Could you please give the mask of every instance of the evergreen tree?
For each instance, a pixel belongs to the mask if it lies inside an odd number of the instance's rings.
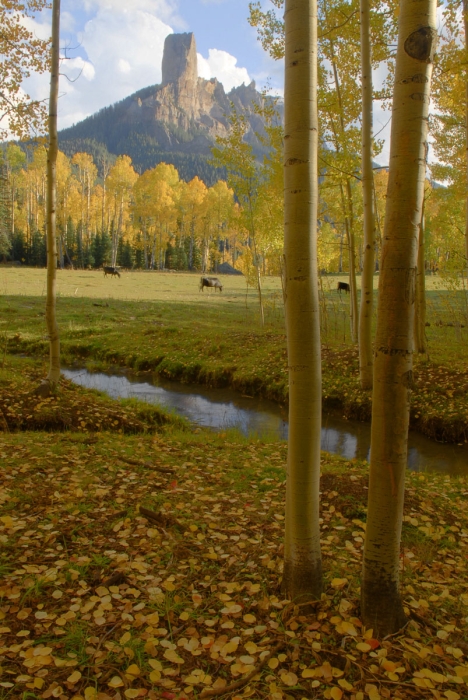
[[[24,233],[21,231],[16,231],[12,237],[11,246],[11,255],[12,259],[20,262],[25,263],[27,258],[27,248]]]
[[[165,265],[166,269],[175,269],[176,260],[175,259],[175,251],[173,246],[169,241],[167,244],[165,259]]]
[[[111,255],[111,251],[112,247],[111,236],[106,232],[108,231],[103,231],[101,235],[101,252],[102,260],[101,265],[106,263],[110,261]]]
[[[192,256],[192,270],[199,271],[203,270],[202,269],[202,255],[201,250],[198,244],[196,242],[193,247]]]
[[[10,253],[11,245],[10,240],[6,232],[0,229],[0,261],[3,259],[5,262],[7,257]]]
[[[142,235],[140,231],[135,238],[135,259],[134,266],[138,269],[142,269],[144,266],[144,253],[142,245]]]
[[[95,263],[95,259],[93,253],[93,248],[92,244],[90,245],[86,245],[84,249],[83,256],[83,265],[85,269],[89,269],[93,267]]]
[[[76,246],[75,248],[76,252],[74,257],[75,265],[78,267],[83,268],[83,251],[81,231],[81,221],[78,225],[76,233]]]
[[[91,245],[92,247],[92,252],[94,260],[93,266],[98,269],[103,266],[102,245],[102,239],[101,234],[97,233],[93,240]]]
[[[188,270],[188,257],[184,246],[179,244],[175,250],[176,270]]]
[[[133,269],[133,252],[131,244],[128,241],[122,244],[121,252],[120,263],[123,268],[129,269]]]
[[[47,263],[46,250],[46,242],[44,233],[37,230],[32,235],[30,254],[29,257],[29,264],[36,267],[45,267]]]

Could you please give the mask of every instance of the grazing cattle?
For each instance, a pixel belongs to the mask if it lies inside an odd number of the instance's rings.
[[[343,282],[339,282],[338,281],[337,290],[341,295],[341,292],[342,290],[347,292],[348,294],[350,291],[350,285],[347,283]]]
[[[223,288],[221,283],[218,278],[214,277],[201,277],[199,288],[199,290],[203,291],[205,287],[218,288],[221,293]]]
[[[120,279],[120,274],[117,267],[111,266],[103,266],[104,276],[107,276],[108,274],[112,276],[118,276]]]

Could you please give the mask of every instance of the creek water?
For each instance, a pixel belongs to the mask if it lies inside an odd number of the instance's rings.
[[[141,377],[129,373],[115,375],[104,373],[91,373],[82,369],[63,369],[64,376],[82,386],[103,391],[113,398],[135,398],[173,410],[190,420],[193,424],[217,430],[236,428],[246,435],[252,434],[286,439],[288,433],[287,412],[274,402],[253,397],[244,396],[230,389],[222,388],[214,389],[198,385],[189,385],[165,380],[152,376],[150,380],[142,381]],[[408,447],[408,468],[417,471],[436,471],[448,474],[468,474],[468,449],[464,446],[437,443],[417,433],[410,432]],[[323,416],[321,443],[322,450],[348,458],[369,459],[370,424],[347,420],[335,414]]]

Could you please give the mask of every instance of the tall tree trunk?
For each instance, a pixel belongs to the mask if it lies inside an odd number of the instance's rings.
[[[371,49],[370,44],[370,7],[369,0],[360,0],[361,28],[361,72],[362,94],[362,178],[363,200],[364,245],[363,266],[361,277],[361,298],[359,320],[359,354],[360,376],[361,385],[363,389],[371,389],[373,380],[372,320],[373,310],[374,239],[375,233],[372,156],[372,135],[373,127],[372,110],[373,106],[372,95],[373,88],[372,83]]]
[[[466,208],[465,215],[465,255],[466,259],[465,263],[467,278],[468,276],[468,79],[465,84],[465,152],[466,164],[465,173],[466,177],[465,192],[465,204]],[[465,48],[468,53],[468,0],[463,0],[464,25],[465,41]]]
[[[350,314],[351,336],[354,343],[358,343],[358,331],[359,327],[357,287],[356,276],[356,253],[355,246],[354,223],[353,207],[352,194],[350,180],[348,179],[346,183],[347,201],[347,210],[348,214],[346,219],[347,223],[349,254],[349,273],[350,295]]]
[[[249,195],[249,204],[251,220],[251,236],[253,244],[254,256],[254,266],[256,271],[257,281],[257,289],[259,304],[261,323],[262,329],[264,326],[264,311],[261,279],[259,263],[259,259],[256,242],[256,233],[254,223],[253,209],[251,197]],[[216,271],[217,269],[217,255],[219,248],[219,229],[216,243],[217,247],[217,251],[215,259]]]
[[[343,184],[340,184],[341,199],[345,225],[345,229],[348,251],[349,282],[350,290],[350,329],[352,342],[358,343],[358,314],[357,291],[355,268],[355,241],[352,218],[349,205],[352,204],[351,191],[348,192],[348,204],[347,206]],[[349,180],[347,184],[350,190]]]
[[[284,567],[283,588],[286,595],[293,600],[301,599],[305,601],[320,597],[322,589],[322,571],[320,545],[319,506],[321,409],[321,353],[317,263],[318,153],[317,80],[317,0],[285,0],[285,130],[284,145],[285,181],[285,240],[284,249],[285,271],[285,304],[290,388]]]
[[[413,329],[417,252],[423,203],[427,142],[427,128],[433,53],[436,42],[436,0],[401,0],[400,5],[398,44],[394,85],[389,180],[388,185],[379,288],[375,359],[368,510],[361,591],[361,610],[363,623],[379,637],[396,632],[405,621],[399,586],[399,564],[409,417],[409,403],[412,378]]]
[[[57,257],[56,234],[56,167],[58,148],[57,115],[59,76],[59,40],[60,18],[60,0],[53,0],[52,19],[51,74],[49,109],[49,145],[47,157],[46,223],[47,235],[47,275],[46,324],[49,338],[50,358],[50,364],[47,378],[36,391],[42,395],[47,395],[58,383],[60,376],[60,343],[58,327],[56,317],[56,279]]]
[[[425,247],[424,234],[425,232],[424,201],[423,206],[419,236],[418,246],[417,269],[415,307],[414,336],[414,343],[416,352],[421,353],[426,353],[426,336],[425,332],[426,314],[425,270]]]

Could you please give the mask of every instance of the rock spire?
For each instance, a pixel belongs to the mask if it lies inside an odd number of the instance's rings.
[[[180,34],[169,34],[165,39],[162,63],[162,85],[173,83],[181,85],[186,85],[191,84],[195,86],[198,81],[198,72],[196,43],[193,33],[184,33]]]

